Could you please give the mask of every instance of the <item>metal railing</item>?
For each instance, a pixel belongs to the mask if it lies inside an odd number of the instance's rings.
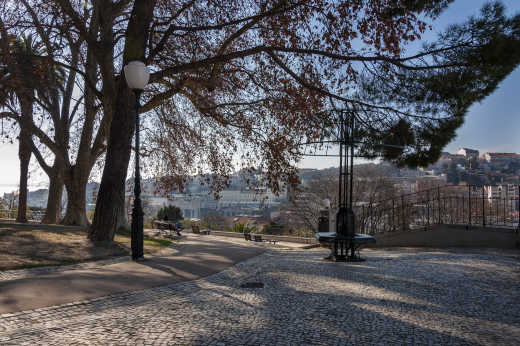
[[[506,187],[498,193],[490,194],[487,186],[448,186],[437,187],[413,193],[367,205],[355,206],[357,232],[368,234],[397,231],[403,231],[429,227],[438,224],[444,224],[489,227],[502,227],[519,229],[520,225],[519,205],[520,197],[520,185],[501,185]],[[498,192],[498,187],[493,185],[494,192]]]

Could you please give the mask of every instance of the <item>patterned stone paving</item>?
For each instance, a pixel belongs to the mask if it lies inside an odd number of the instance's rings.
[[[240,263],[222,272],[203,279],[25,312],[0,315],[0,345],[163,345],[181,344],[208,345],[298,345],[309,344],[344,345],[376,344],[495,345],[520,345],[520,256],[518,252],[500,253],[474,250],[470,251],[368,250],[362,252],[367,261],[359,263],[333,263],[320,260],[328,252],[322,249],[304,250],[280,250],[269,250],[262,255]],[[264,288],[240,288],[243,283],[262,282]]]

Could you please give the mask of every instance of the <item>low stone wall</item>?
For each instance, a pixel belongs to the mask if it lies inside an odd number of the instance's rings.
[[[366,247],[431,247],[440,248],[457,247],[480,248],[520,248],[520,236],[515,229],[492,228],[474,227],[467,230],[465,226],[445,225],[436,225],[429,229],[425,229],[405,232],[391,232],[373,235],[376,239],[377,243]]]
[[[261,234],[262,238],[267,239],[275,240],[283,242],[301,243],[306,244],[317,244],[317,239],[313,238],[293,237],[289,236],[269,235]],[[245,239],[243,233],[230,232],[218,231],[211,230],[211,235],[228,237],[239,238]]]

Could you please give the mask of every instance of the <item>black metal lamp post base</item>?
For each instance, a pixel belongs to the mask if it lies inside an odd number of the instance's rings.
[[[363,245],[373,244],[377,241],[371,236],[363,234],[355,234],[353,238],[347,237],[339,236],[334,232],[320,232],[316,234],[316,238],[320,243],[331,247],[331,254],[323,259],[326,260],[336,262],[359,262],[365,260],[360,258],[358,251]]]
[[[332,255],[330,256],[325,257],[322,259],[327,261],[334,262],[363,262],[367,260],[358,256],[353,257],[345,256],[340,256],[336,257]]]
[[[358,252],[356,255],[356,250],[358,249],[352,241],[339,240],[335,240],[332,246],[332,250],[329,256],[325,257],[324,260],[335,262],[361,262],[365,260],[360,257]]]

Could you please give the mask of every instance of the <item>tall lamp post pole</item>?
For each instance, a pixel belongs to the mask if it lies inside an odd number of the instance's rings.
[[[133,61],[128,63],[124,68],[124,73],[127,84],[133,91],[135,95],[135,108],[136,116],[135,139],[135,171],[134,194],[134,203],[132,212],[131,233],[131,241],[132,259],[135,261],[143,259],[143,245],[144,241],[143,232],[143,213],[140,195],[141,191],[140,182],[140,172],[139,161],[140,143],[139,100],[142,92],[149,80],[149,73],[145,64],[139,61]]]

